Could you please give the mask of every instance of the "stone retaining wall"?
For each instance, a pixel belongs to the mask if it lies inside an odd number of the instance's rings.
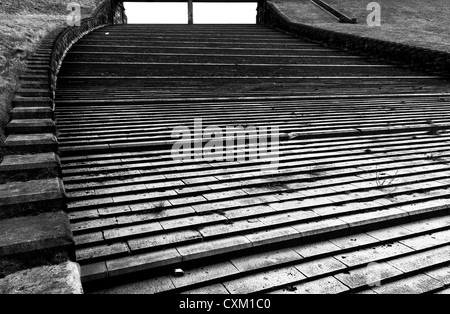
[[[57,80],[57,76],[63,60],[66,54],[73,44],[81,38],[96,29],[109,25],[126,23],[127,18],[124,12],[124,7],[115,0],[106,0],[97,8],[92,17],[81,20],[81,26],[68,27],[61,31],[55,41],[52,51],[50,70],[50,76],[51,88],[53,92],[56,90]]]

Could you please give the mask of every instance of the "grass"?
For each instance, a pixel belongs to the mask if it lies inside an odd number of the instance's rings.
[[[450,52],[450,38],[449,25],[450,7],[447,1],[437,0],[376,0],[381,6],[381,15],[382,23],[381,27],[368,27],[366,22],[369,12],[366,6],[372,1],[366,0],[324,0],[329,4],[350,17],[358,18],[358,24],[340,24],[332,17],[307,0],[271,0],[277,7],[294,21],[314,25],[322,28],[379,39],[386,40]]]
[[[25,63],[39,44],[40,41],[50,32],[57,28],[65,25],[66,17],[69,12],[67,10],[67,4],[71,1],[55,0],[0,0],[0,109],[0,147],[5,139],[4,128],[9,121],[9,113],[11,109],[11,102],[14,96],[15,91],[20,87],[19,76],[25,69]],[[89,16],[95,8],[103,0],[76,0],[81,4],[83,17]]]

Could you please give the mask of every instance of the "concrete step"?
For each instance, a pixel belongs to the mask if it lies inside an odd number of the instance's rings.
[[[55,134],[56,132],[55,122],[51,119],[14,119],[10,121],[6,127],[7,134],[31,134],[46,133],[50,133]]]
[[[54,111],[49,107],[16,107],[11,111],[12,119],[49,119],[53,120],[54,118]]]
[[[35,153],[58,152],[58,143],[57,139],[55,135],[51,133],[40,133],[38,134],[31,134],[9,135],[6,139],[3,148],[4,151],[10,154],[21,153],[31,154]]]
[[[412,278],[418,273],[424,273],[431,277],[430,282],[422,291],[427,292],[443,287],[448,280],[448,246],[445,241],[449,236],[449,216],[429,219],[364,233],[345,236],[319,242],[292,245],[270,250],[231,257],[211,263],[191,264],[184,262],[167,269],[155,277],[149,274],[147,279],[141,277],[139,282],[120,283],[112,284],[106,289],[93,285],[86,285],[88,292],[103,293],[138,293],[149,286],[155,286],[155,292],[200,293],[236,293],[243,294],[259,292],[304,294],[308,293],[356,293],[370,289],[391,289],[404,285],[403,277]],[[171,271],[176,267],[184,269],[184,277],[175,277]],[[394,265],[416,265],[413,267],[403,266],[399,269]],[[411,244],[423,244],[419,247],[410,248]]]
[[[50,90],[48,89],[24,89],[22,88],[18,90],[17,95],[23,97],[52,97],[52,94]]]
[[[53,102],[51,98],[47,97],[26,97],[16,96],[13,101],[13,104],[14,108],[20,107],[20,108],[24,107],[28,108],[29,107],[40,107],[38,108],[47,107],[53,109]]]
[[[66,209],[65,197],[65,192],[63,184],[59,178],[52,178],[50,179],[35,180],[23,182],[13,182],[5,183],[0,185],[0,198],[1,202],[0,209],[0,219],[4,219],[14,217],[18,217],[26,215],[32,215],[43,212],[52,212],[64,210]]]
[[[79,266],[75,263],[68,262],[55,265],[37,267],[12,274],[0,280],[0,294],[59,294],[63,295],[70,294],[83,294],[83,289],[79,277],[80,279]]]
[[[34,216],[5,219],[0,221],[1,238],[0,243],[0,260],[3,266],[1,271],[3,276],[9,275],[14,272],[27,268],[41,266],[48,264],[60,263],[69,259],[73,259],[74,243],[67,214],[62,212],[54,212],[50,213],[44,213]]]
[[[27,64],[27,68],[31,70],[50,70],[50,66],[48,64],[42,63],[34,63],[28,62]]]
[[[61,166],[59,158],[55,153],[43,153],[45,154],[25,155],[10,155],[4,156],[0,164],[1,179],[2,183],[13,178],[16,181],[22,181],[40,178],[42,179],[47,178],[61,177]]]
[[[65,65],[87,62],[111,63],[115,62],[128,63],[196,63],[202,62],[205,63],[215,63],[234,64],[238,63],[249,64],[283,64],[287,65],[292,64],[317,64],[336,65],[340,64],[357,65],[375,65],[380,63],[373,62],[359,58],[343,56],[334,56],[336,57],[314,55],[300,56],[296,56],[295,54],[283,56],[284,55],[264,55],[263,53],[256,55],[236,55],[196,53],[186,54],[178,53],[169,54],[147,53],[77,53],[73,52],[68,54],[65,60]]]
[[[49,85],[48,81],[44,80],[42,81],[26,82],[22,82],[21,85],[22,88],[29,89],[48,89]]]
[[[20,76],[20,81],[23,83],[39,81],[46,82],[50,83],[49,75],[46,73],[42,73],[44,74],[24,74]]]
[[[415,72],[296,39],[263,26],[198,25],[194,26],[124,25],[104,28],[91,33],[72,47],[61,69],[56,96],[56,118],[62,158],[63,176],[68,192],[68,211],[75,239],[77,260],[82,266],[83,281],[94,291],[106,292],[247,293],[258,292],[377,293],[362,277],[369,263],[378,263],[383,271],[383,283],[416,287],[418,292],[436,292],[446,289],[441,279],[427,281],[428,288],[421,290],[421,273],[446,267],[449,187],[447,160],[450,91],[446,82],[439,77]],[[245,126],[276,127],[280,139],[278,172],[266,173],[262,171],[272,159],[236,160],[173,160],[171,150],[176,141],[171,135],[176,126],[193,127],[193,119],[202,117],[204,126],[240,126],[239,139],[254,139],[245,134]],[[171,274],[175,268],[184,268],[185,276],[176,278]],[[202,147],[192,151],[193,156],[202,156]],[[258,151],[250,149],[247,157],[257,157]],[[240,143],[236,149],[246,150],[246,143]],[[97,289],[95,285],[107,285],[107,290]],[[401,268],[416,263],[418,267]],[[435,262],[419,263],[423,259]]]

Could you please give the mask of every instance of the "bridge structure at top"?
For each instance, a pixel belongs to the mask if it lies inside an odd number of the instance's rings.
[[[173,0],[175,1],[167,0],[132,0],[128,1],[121,1],[117,2],[124,8],[124,4],[125,2],[148,3],[153,3],[157,2],[164,3],[187,3],[188,11],[188,20],[188,24],[194,24],[194,8],[193,4],[194,2],[203,3],[259,3],[257,4],[265,2],[261,0]]]

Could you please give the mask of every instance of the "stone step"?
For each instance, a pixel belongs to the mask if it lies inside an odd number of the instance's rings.
[[[49,60],[44,59],[30,58],[29,58],[26,63],[28,65],[41,65],[48,66],[49,64]]]
[[[26,107],[24,108],[33,107],[40,107],[38,108],[47,107],[53,109],[54,104],[53,103],[52,99],[47,97],[26,97],[16,96],[13,101],[13,105],[15,109],[16,108],[20,107],[21,108]]]
[[[76,53],[68,54],[66,64],[73,65],[84,62],[114,63],[112,62],[133,63],[197,63],[200,61],[204,63],[211,63],[234,64],[238,63],[247,64],[266,64],[307,65],[315,64],[332,65],[345,64],[354,66],[357,65],[373,65],[378,63],[364,60],[365,59],[346,58],[343,56],[330,57],[310,55],[310,56],[281,55],[275,56],[266,55],[262,54],[253,56],[249,55],[219,55],[202,53],[180,54],[173,53],[166,55],[156,53],[140,54],[127,53],[129,54],[109,53],[102,54],[90,53],[82,54]]]
[[[27,63],[27,69],[34,70],[50,70],[50,66],[47,64],[41,64],[31,63]]]
[[[63,212],[53,212],[49,213],[44,213],[33,216],[5,219],[0,221],[0,260],[3,266],[1,271],[4,276],[21,269],[25,268],[45,265],[48,263],[59,263],[64,260],[73,259],[74,243],[69,221],[67,214]]]
[[[75,263],[68,262],[55,265],[38,267],[14,273],[0,280],[0,294],[59,294],[63,295],[70,294],[83,294],[83,290],[79,277],[80,279],[79,266]]]
[[[11,111],[12,119],[49,119],[54,120],[54,111],[49,107],[16,107]]]
[[[61,166],[59,158],[55,153],[43,153],[45,154],[25,155],[10,155],[4,156],[0,164],[0,177],[2,182],[13,179],[16,181],[30,180],[40,178],[52,178],[61,176]]]
[[[432,293],[444,287],[444,284],[440,281],[428,276],[424,274],[420,274],[414,276],[380,286],[380,287],[370,289],[377,294],[417,294]]]
[[[58,143],[57,139],[55,135],[51,133],[43,133],[41,134],[10,135],[6,138],[5,143],[3,148],[6,152],[11,154],[18,153],[22,153],[31,154],[35,153],[58,152]]]
[[[14,119],[10,121],[6,127],[7,134],[30,134],[49,133],[56,134],[56,129],[55,122],[51,119]]]
[[[79,260],[84,264],[88,264],[86,258],[90,259],[94,256],[100,257],[100,252],[109,255],[111,259],[106,260],[109,276],[114,277],[129,272],[141,271],[156,268],[167,263],[173,264],[183,261],[201,260],[211,258],[219,258],[225,254],[237,254],[243,250],[259,248],[268,248],[274,245],[284,245],[288,243],[303,243],[319,239],[330,238],[334,234],[346,234],[354,232],[356,227],[366,230],[373,229],[381,225],[398,223],[399,219],[409,217],[394,211],[380,215],[366,215],[366,218],[358,218],[358,224],[346,223],[346,220],[355,218],[355,216],[339,219],[325,219],[309,222],[293,224],[282,227],[265,226],[263,230],[254,233],[244,227],[240,233],[236,234],[223,235],[217,239],[209,238],[203,234],[191,234],[184,236],[180,233],[178,235],[165,232],[163,237],[148,237],[133,241],[128,241],[128,245],[131,249],[131,256],[125,245],[122,250],[118,247],[111,252],[112,247],[98,247],[87,249],[81,249],[77,251]],[[151,246],[155,245],[155,251],[147,253],[139,253],[133,249],[141,249],[146,246]],[[201,242],[190,244],[184,244],[187,240],[192,241],[196,236]],[[409,211],[410,218],[421,214],[420,211]],[[139,227],[130,228],[128,232],[139,232]],[[170,257],[170,262],[165,260],[167,253]],[[118,255],[125,255],[125,257],[114,258]],[[91,263],[98,262],[94,258]],[[178,245],[173,241],[179,241]],[[224,225],[224,230],[228,227]]]
[[[358,277],[370,262],[377,262],[388,271],[382,283],[393,283],[445,265],[449,187],[448,172],[445,167],[448,123],[448,84],[439,77],[422,74],[294,38],[263,26],[222,26],[125,25],[95,30],[73,46],[61,68],[56,96],[56,114],[62,157],[64,179],[68,187],[68,209],[84,283],[107,284],[107,292],[224,292],[240,293],[289,291],[327,293],[367,292],[370,287]],[[178,126],[187,126],[195,117],[202,117],[208,126],[247,125],[279,127],[281,139],[279,173],[261,174],[261,166],[270,160],[219,162],[174,161],[169,154],[173,143],[170,130]],[[184,268],[185,277],[171,276],[174,268]],[[401,271],[388,262],[404,267],[416,263],[417,267]],[[445,285],[437,285],[430,293],[445,289]],[[436,263],[422,263],[431,256]],[[248,156],[256,156],[256,150],[250,150]],[[116,287],[118,281],[130,282]]]
[[[22,97],[52,97],[52,94],[50,90],[48,89],[26,89],[22,88],[18,90],[16,94]]]
[[[27,89],[47,89],[49,88],[49,84],[47,80],[43,80],[41,81],[28,81],[30,82],[22,81],[21,83],[21,87]]]
[[[155,278],[144,279],[140,282],[120,283],[102,291],[94,289],[98,293],[118,293],[125,290],[138,292],[152,282],[168,282],[172,284],[159,285],[160,291],[190,293],[198,291],[223,291],[227,293],[244,293],[268,291],[275,293],[304,293],[308,292],[325,293],[357,292],[381,284],[398,280],[407,274],[412,275],[416,272],[435,267],[441,262],[450,261],[444,252],[448,252],[448,246],[439,246],[450,236],[448,215],[443,221],[442,217],[429,219],[403,225],[377,230],[374,235],[366,233],[345,236],[324,241],[298,245],[239,256],[218,262],[174,265],[183,269],[185,273],[183,277],[174,277],[168,268]],[[426,256],[435,256],[439,256],[440,260],[430,258],[413,270],[400,270],[391,265],[407,260],[411,263]],[[413,243],[423,243],[426,238],[431,239],[430,232],[441,240],[429,242],[417,252],[406,245]],[[431,275],[442,282],[448,281],[448,266],[441,271],[435,271]],[[347,257],[354,262],[346,263]],[[403,245],[402,239],[408,242]],[[291,276],[292,272],[298,276]]]
[[[0,185],[0,219],[30,215],[42,212],[52,212],[66,209],[65,196],[65,192],[63,182],[58,178],[35,180],[23,182],[11,182]]]
[[[48,60],[50,59],[51,55],[51,53],[47,52],[35,51],[32,56],[33,57],[40,58],[44,58]]]
[[[49,85],[50,83],[50,79],[47,73],[38,75],[27,74],[21,75],[20,78],[21,83],[33,82],[37,81],[48,82]]]
[[[48,57],[44,57],[37,55],[33,55],[27,59],[29,63],[30,62],[35,62],[33,61],[40,62],[44,62],[49,61],[49,58]]]
[[[450,289],[444,289],[440,291],[435,294],[442,294],[446,295],[450,294]]]
[[[29,77],[38,78],[44,79],[49,77],[49,70],[41,69],[26,69],[23,74],[24,79],[25,78]],[[21,78],[22,80],[22,75]]]

